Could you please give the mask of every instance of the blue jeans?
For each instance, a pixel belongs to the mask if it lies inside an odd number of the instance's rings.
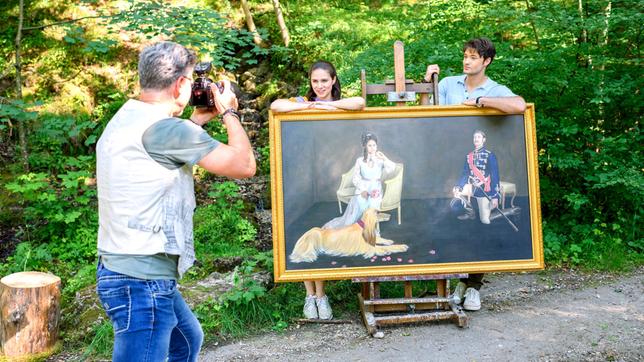
[[[163,361],[196,361],[203,341],[203,332],[198,321],[177,289],[175,280],[148,280],[135,278],[108,270],[100,262],[97,269],[97,293],[103,307],[113,324],[114,336],[113,361],[148,361],[152,362]]]

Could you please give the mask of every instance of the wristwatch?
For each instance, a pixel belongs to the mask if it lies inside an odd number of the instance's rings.
[[[480,96],[478,97],[477,97],[475,102],[476,106],[476,107],[480,108],[484,106],[482,105],[484,104],[480,103],[480,99],[483,97]]]
[[[232,108],[228,108],[221,114],[222,118],[228,114],[230,114],[237,118],[238,120],[240,119],[240,115],[238,111]]]

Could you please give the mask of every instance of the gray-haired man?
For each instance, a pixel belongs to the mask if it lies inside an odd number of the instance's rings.
[[[113,361],[147,360],[152,361],[176,360],[196,361],[204,337],[199,323],[176,288],[176,282],[194,261],[192,217],[195,206],[192,166],[197,164],[212,173],[235,178],[251,177],[255,173],[256,165],[251,146],[237,114],[237,99],[230,89],[230,83],[225,81],[223,93],[212,85],[216,105],[214,109],[196,108],[189,121],[177,118],[189,102],[193,80],[192,75],[196,60],[195,54],[181,45],[170,42],[159,42],[144,48],[139,57],[140,96],[125,103],[109,122],[97,143],[97,171],[99,212],[97,292],[104,308],[113,323],[115,339]],[[227,129],[229,144],[216,142],[201,127],[220,114]]]

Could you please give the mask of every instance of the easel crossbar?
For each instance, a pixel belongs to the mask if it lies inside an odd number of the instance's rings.
[[[367,94],[385,94],[389,92],[395,92],[395,86],[387,84],[366,84]],[[416,84],[411,84],[406,86],[406,91],[410,92],[423,93],[433,94],[433,83],[418,83]]]
[[[433,303],[448,303],[452,300],[450,298],[440,297],[430,297],[428,298],[400,298],[378,299],[372,299],[364,300],[364,305],[389,305],[410,304]]]
[[[407,281],[430,280],[460,279],[464,278],[468,278],[468,274],[464,273],[455,273],[451,274],[438,274],[416,275],[391,276],[383,277],[356,277],[352,278],[352,282],[392,282]]]
[[[375,321],[376,325],[387,325],[402,324],[407,323],[428,321],[445,320],[451,320],[456,318],[453,312],[449,311],[434,311],[432,312],[400,315],[386,316],[374,316]]]

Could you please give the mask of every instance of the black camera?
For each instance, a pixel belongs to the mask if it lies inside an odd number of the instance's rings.
[[[195,65],[194,71],[197,75],[197,78],[193,82],[191,96],[189,103],[191,106],[211,108],[215,108],[215,99],[209,84],[215,83],[218,88],[220,93],[224,91],[222,82],[214,82],[207,77],[212,68],[211,62],[202,62]]]

